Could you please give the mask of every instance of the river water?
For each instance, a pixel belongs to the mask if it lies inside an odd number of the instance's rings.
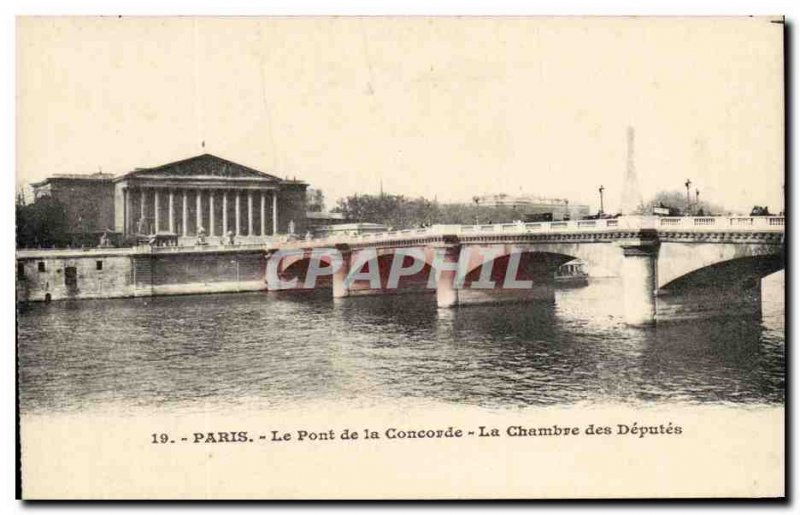
[[[765,280],[762,320],[731,319],[669,324],[644,329],[627,327],[622,320],[620,287],[617,281],[593,281],[589,287],[557,290],[556,303],[488,306],[438,310],[432,295],[400,295],[331,300],[329,291],[298,295],[260,293],[58,302],[25,306],[17,315],[20,400],[22,414],[161,408],[190,412],[233,409],[278,409],[323,403],[355,407],[442,404],[500,408],[618,403],[635,405],[669,403],[753,405],[781,405],[784,401],[785,375],[784,281],[782,272]]]

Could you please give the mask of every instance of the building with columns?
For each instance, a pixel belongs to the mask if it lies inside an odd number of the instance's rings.
[[[119,176],[107,174],[57,176],[33,185],[35,198],[51,197],[65,205],[71,232],[99,234],[105,231],[116,233],[116,241],[131,243],[154,234],[169,234],[176,237],[180,243],[194,243],[201,232],[211,243],[230,233],[238,242],[258,242],[277,234],[287,234],[291,226],[296,234],[303,236],[308,227],[306,216],[306,183],[297,180],[283,179],[210,154],[205,154],[154,167],[137,169]]]
[[[150,168],[140,168],[113,179],[115,200],[115,229],[127,238],[136,236],[167,233],[194,240],[202,233],[210,238],[233,234],[239,241],[259,239],[273,235],[288,233],[292,223],[295,233],[301,234],[306,230],[305,209],[305,191],[308,185],[301,181],[284,179],[208,154]]]

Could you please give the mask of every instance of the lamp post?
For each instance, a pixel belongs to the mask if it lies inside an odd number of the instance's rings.
[[[687,193],[687,215],[691,215],[691,199],[690,192],[691,180],[687,178],[685,185]]]
[[[604,189],[605,189],[603,185],[601,185],[598,190],[599,191],[600,199],[600,206],[599,215],[603,215],[604,213],[604,208],[603,197]]]

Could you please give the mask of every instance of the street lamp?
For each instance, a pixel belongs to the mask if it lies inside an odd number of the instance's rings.
[[[687,193],[687,214],[691,214],[691,199],[690,192],[691,180],[687,178],[685,185]]]
[[[473,200],[475,204],[475,225],[479,225],[479,209],[480,197],[476,196],[473,196]]]
[[[603,215],[604,213],[603,194],[605,189],[603,185],[601,185],[598,190],[599,191],[600,199],[600,206],[599,215]]]

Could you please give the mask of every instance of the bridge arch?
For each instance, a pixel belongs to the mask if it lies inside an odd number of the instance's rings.
[[[577,258],[573,255],[542,249],[535,246],[523,246],[505,245],[488,248],[486,247],[466,249],[469,253],[465,258],[469,260],[465,269],[464,288],[468,289],[474,285],[480,285],[482,281],[487,279],[494,283],[496,289],[500,289],[508,281],[531,281],[535,284],[551,283],[557,269],[562,265]]]
[[[759,279],[784,268],[784,250],[783,245],[757,243],[745,244],[713,244],[699,245],[686,243],[664,242],[660,245],[657,266],[657,289],[685,288],[693,281],[699,283],[706,280],[706,276],[716,276],[718,281],[736,281],[737,273],[748,280]]]
[[[327,267],[336,266],[336,259],[334,254],[310,251],[302,251],[290,252],[283,256],[271,256],[270,259],[274,258],[278,261],[274,264],[268,263],[268,267],[266,280],[270,289],[277,290],[331,288],[331,274],[326,274],[315,277],[313,285],[307,286],[306,281],[313,261],[318,261],[320,267]],[[275,266],[276,278],[284,284],[270,284],[270,265]],[[295,281],[294,287],[287,286]]]
[[[579,259],[585,263],[585,269],[591,277],[619,277],[622,263],[623,253],[619,246],[607,243],[571,242],[544,242],[486,245],[474,245],[480,249],[486,249],[488,254],[497,252],[497,257],[520,253],[538,254],[542,256],[551,255],[564,256],[558,259],[561,263],[554,268],[574,259]],[[494,257],[487,257],[484,261],[496,259]],[[474,269],[476,265],[471,265],[470,272]]]
[[[760,280],[765,277],[785,268],[784,254],[780,254],[760,254],[717,261],[693,270],[673,279],[658,288],[663,291],[680,292],[698,288],[705,288],[716,289],[725,288],[742,289],[758,287]]]
[[[346,285],[350,294],[356,294],[369,292],[400,293],[427,290],[434,262],[432,249],[423,247],[401,248],[395,249],[361,249],[350,254],[347,269],[350,279]]]
[[[761,279],[784,268],[784,256],[782,252],[740,256],[725,260],[718,260],[691,270],[660,285],[656,295],[656,321],[709,318],[719,316],[756,318],[760,316],[762,307],[761,288]],[[695,264],[704,262],[699,258]]]

